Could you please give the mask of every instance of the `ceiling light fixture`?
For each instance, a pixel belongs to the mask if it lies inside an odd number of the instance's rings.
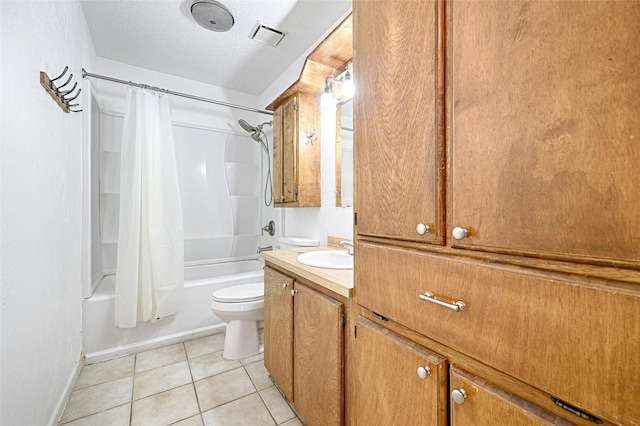
[[[230,30],[233,26],[235,22],[234,18],[230,11],[223,5],[217,1],[213,0],[195,0],[192,4],[190,10],[195,21],[201,26],[209,30],[217,32],[225,32]]]

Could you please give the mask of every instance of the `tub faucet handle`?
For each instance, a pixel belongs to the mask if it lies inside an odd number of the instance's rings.
[[[339,242],[339,247],[345,247],[345,245],[348,249],[348,253],[349,255],[353,255],[354,253],[354,245],[351,241],[345,240]]]

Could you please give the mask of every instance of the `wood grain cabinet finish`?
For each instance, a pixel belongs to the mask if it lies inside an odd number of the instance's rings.
[[[321,207],[320,166],[321,121],[318,95],[304,92],[298,92],[275,109],[274,113],[273,142],[273,164],[274,202],[276,207]]]
[[[526,401],[510,393],[499,388],[483,379],[452,366],[450,376],[450,386],[451,392],[458,392],[458,401],[451,397],[451,426],[466,426],[471,425],[482,426],[505,425],[532,426],[569,426],[573,424]]]
[[[344,425],[344,341],[343,320],[344,304],[317,292],[302,284],[295,282],[294,309],[294,406],[307,425]]]
[[[294,283],[293,279],[267,266],[264,270],[265,296],[264,309],[264,363],[273,381],[291,402],[294,398],[293,373],[293,300],[291,293]]]
[[[422,425],[443,426],[447,424],[447,396],[448,364],[446,359],[425,349],[362,317],[358,317],[355,345],[355,379],[356,393],[354,406],[356,414],[355,424],[372,426],[377,425]]]
[[[640,48],[639,1],[593,2],[449,1],[449,120],[451,155],[451,227],[469,228],[471,238],[451,241],[454,246],[502,252],[517,252],[538,256],[574,259],[584,262],[618,261],[623,264],[640,265],[640,74]]]
[[[345,396],[344,385],[344,304],[318,292],[269,267],[265,267],[265,285],[264,364],[273,380],[287,398],[294,406],[307,425],[343,425],[345,413],[344,400]]]
[[[582,281],[569,276],[542,274],[509,266],[486,264],[480,261],[367,244],[360,244],[357,255],[361,264],[368,266],[357,271],[355,284],[359,304],[509,375],[600,417],[618,419],[640,419],[640,404],[631,403],[640,385],[640,371],[637,367],[640,351],[640,289],[611,283]],[[450,305],[459,301],[465,303],[465,310],[456,311],[421,298],[427,292],[431,292],[435,298]]]
[[[443,12],[442,4],[436,1],[358,1],[354,2],[354,68],[358,89],[354,102],[354,126],[357,136],[354,160],[356,171],[356,202],[358,234],[424,242],[440,242],[444,232],[441,228],[443,209],[442,203],[443,167],[444,158],[439,140],[443,89],[441,75],[443,70],[438,24]],[[420,235],[415,228],[421,223],[429,227],[429,231]]]

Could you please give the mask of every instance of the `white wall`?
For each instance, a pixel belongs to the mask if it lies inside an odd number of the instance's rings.
[[[321,160],[321,208],[288,208],[275,210],[282,210],[283,218],[282,229],[277,231],[279,235],[312,237],[320,240],[321,244],[326,244],[328,235],[353,239],[353,208],[335,207],[335,109],[322,109]],[[259,102],[265,107],[273,101],[299,78],[306,58],[327,35],[352,12],[348,11],[312,46],[302,55],[275,81],[259,96]]]
[[[94,66],[95,54],[80,6],[78,2],[1,1],[2,102],[1,211],[1,376],[1,425],[43,425],[56,423],[69,387],[73,384],[81,362],[82,289],[81,285],[82,219],[82,114],[65,114],[39,84],[39,71],[44,71],[53,77],[69,65],[75,81],[80,81],[81,66]]]

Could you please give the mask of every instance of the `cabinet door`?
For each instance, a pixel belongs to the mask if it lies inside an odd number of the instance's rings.
[[[451,371],[450,387],[452,396],[451,403],[451,426],[462,426],[475,425],[480,426],[507,425],[530,426],[542,425],[555,426],[569,426],[573,424],[514,395],[462,370],[452,366]]]
[[[443,127],[439,124],[442,120],[443,68],[439,21],[442,17],[442,4],[436,1],[400,0],[396,1],[354,1],[354,74],[359,88],[354,103],[356,212],[358,234],[427,242],[440,242],[442,237],[443,192],[442,183],[444,160],[441,149]],[[421,223],[430,227],[429,231],[421,234],[415,229]]]
[[[344,361],[343,304],[296,282],[295,286],[294,309],[295,322],[294,335],[294,377],[295,407],[307,425],[344,425],[344,398],[343,379]]]
[[[604,259],[640,263],[640,115],[640,75],[638,71],[640,36],[640,1],[593,2],[449,1],[451,53],[449,69],[451,120],[449,124],[451,151],[452,214],[450,227],[468,228],[470,238],[452,241],[454,246],[591,261]]]
[[[355,420],[358,425],[447,425],[447,363],[446,359],[381,327],[365,318],[359,316],[355,344]]]
[[[274,196],[276,204],[280,204],[293,203],[297,201],[297,192],[298,154],[297,150],[298,144],[298,119],[297,106],[298,98],[297,94],[275,110],[274,115],[273,154],[273,166]]]
[[[264,317],[264,364],[273,380],[288,399],[293,402],[293,390],[293,298],[291,294],[293,287],[293,279],[265,266],[264,275],[265,290]]]

